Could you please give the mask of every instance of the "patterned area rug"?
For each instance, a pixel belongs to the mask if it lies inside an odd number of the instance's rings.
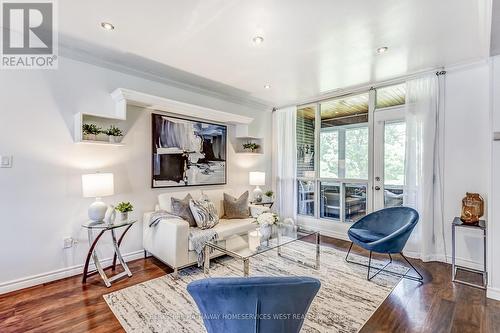
[[[345,252],[327,247],[321,247],[321,265],[319,270],[307,267],[277,256],[276,251],[270,251],[250,259],[250,276],[312,276],[321,280],[321,288],[311,306],[301,332],[357,332],[381,304],[399,281],[399,277],[390,274],[380,273],[371,281],[366,280],[367,268],[345,262]],[[193,267],[181,270],[179,279],[175,279],[169,274],[104,296],[107,303],[124,328],[128,332],[205,332],[203,322],[199,315],[197,306],[187,291],[186,286],[189,282],[207,277],[201,268]],[[222,257],[211,262],[210,277],[242,276],[242,262],[228,257]],[[284,254],[314,263],[315,245],[298,241],[281,248]],[[401,273],[407,272],[407,268],[392,264],[389,269]],[[353,255],[352,259],[358,262],[367,263],[367,258]],[[380,267],[383,263],[375,261],[375,265]]]

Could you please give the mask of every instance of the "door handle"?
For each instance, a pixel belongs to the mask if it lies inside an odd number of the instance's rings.
[[[378,191],[379,190],[381,189],[380,186],[375,186],[374,189]]]

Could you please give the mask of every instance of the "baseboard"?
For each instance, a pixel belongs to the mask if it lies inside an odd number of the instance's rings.
[[[500,288],[496,288],[488,287],[486,293],[488,298],[500,301]]]
[[[2,294],[18,290],[46,283],[73,276],[82,274],[84,265],[81,264],[44,273],[0,283],[0,294]],[[125,261],[130,261],[143,258],[143,250],[139,250],[122,255]],[[104,267],[111,266],[113,258],[107,258],[101,261]],[[90,267],[94,270],[93,263]]]

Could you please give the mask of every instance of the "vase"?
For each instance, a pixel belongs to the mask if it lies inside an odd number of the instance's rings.
[[[464,224],[476,224],[479,222],[479,218],[484,215],[484,201],[482,197],[477,193],[471,193],[467,192],[465,197],[462,200],[461,219]]]
[[[264,224],[259,228],[259,232],[261,236],[261,242],[265,242],[268,244],[270,238],[272,233],[272,226],[268,224]]]
[[[122,139],[122,137],[120,136],[109,136],[109,142],[112,143],[120,143]]]
[[[83,134],[83,139],[85,140],[92,141],[96,141],[97,137],[97,135],[93,134]]]
[[[121,221],[125,221],[128,220],[128,212],[120,212],[120,219]]]

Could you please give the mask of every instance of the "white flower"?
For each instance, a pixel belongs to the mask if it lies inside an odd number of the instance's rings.
[[[260,225],[271,225],[278,222],[278,217],[276,214],[272,213],[263,213],[257,216],[257,223]]]

